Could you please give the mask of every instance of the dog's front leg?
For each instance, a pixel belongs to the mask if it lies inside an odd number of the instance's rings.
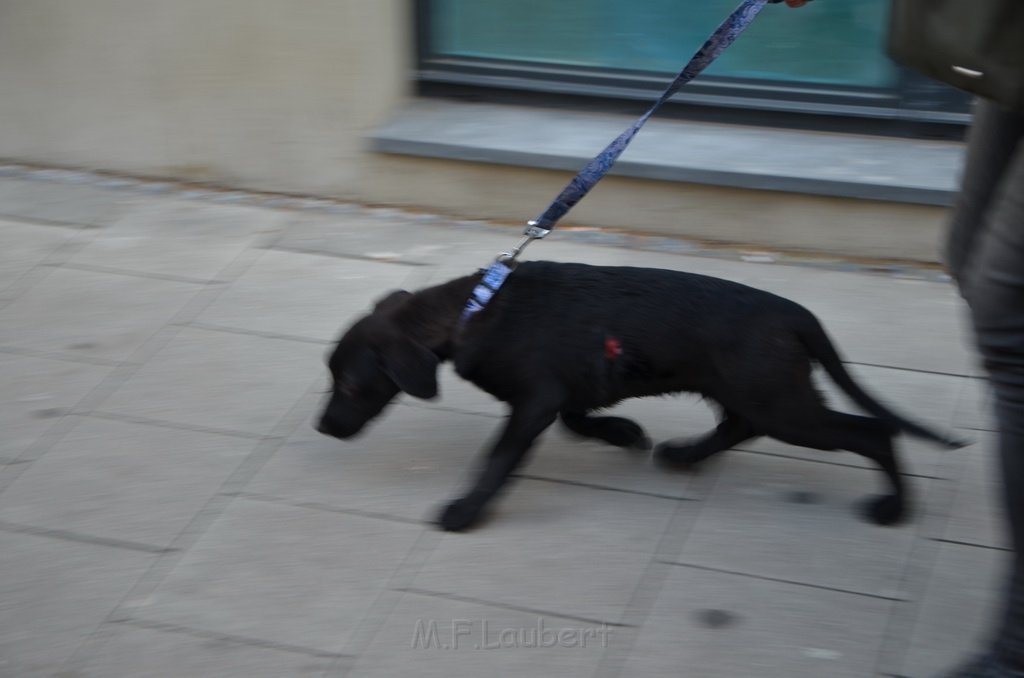
[[[550,404],[550,399],[545,399],[545,405],[537,402],[514,406],[502,432],[490,450],[472,488],[463,496],[451,502],[440,515],[439,524],[445,531],[459,531],[469,528],[480,518],[483,508],[504,486],[509,476],[520,464],[539,435],[555,421],[559,408],[557,404]]]

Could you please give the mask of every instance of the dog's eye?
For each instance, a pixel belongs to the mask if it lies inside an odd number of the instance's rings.
[[[338,393],[344,397],[353,397],[356,393],[356,387],[351,381],[343,380],[337,384],[336,389]]]

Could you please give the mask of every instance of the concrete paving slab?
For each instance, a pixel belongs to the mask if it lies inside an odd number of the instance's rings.
[[[446,535],[414,580],[413,587],[442,594],[455,594],[477,600],[613,623],[620,621],[632,594],[651,559],[677,505],[675,500],[570,486],[553,487],[548,483],[523,480],[504,496],[492,512],[492,518],[471,533]],[[587,563],[585,575],[581,574],[580,563]]]
[[[853,511],[866,496],[878,492],[882,479],[877,472],[824,464],[802,464],[786,459],[736,452],[721,462],[718,483],[705,503],[677,561],[687,564],[882,597],[904,597],[902,573],[914,540],[914,523],[893,527],[882,527],[868,523]]]
[[[69,269],[56,269],[45,278],[0,311],[0,344],[35,350],[63,351],[113,360],[124,360],[175,315],[201,288],[195,284]]]
[[[157,198],[130,206],[89,244],[69,260],[71,264],[98,266],[151,274],[188,277],[204,280],[212,279],[247,247],[264,242],[287,223],[289,215],[278,211],[241,206],[221,205],[179,199]]]
[[[301,342],[193,328],[184,328],[175,337],[108,398],[99,405],[100,410],[121,414],[147,417],[179,424],[265,435],[299,398],[318,378],[323,380],[322,363],[323,346]]]
[[[77,403],[110,373],[110,367],[20,355],[0,353],[0,415],[0,428],[4,433],[0,438],[0,458],[14,459],[57,420],[72,410]]]
[[[0,219],[0,293],[26,272],[39,263],[72,237],[74,230],[52,226],[44,226],[8,219]]]
[[[407,407],[393,406],[361,436],[351,441],[341,441],[319,434],[309,425],[301,426],[246,487],[246,491],[299,502],[308,502],[345,510],[383,514],[411,521],[432,521],[437,511],[456,495],[476,467],[480,451],[500,422],[491,418]]]
[[[136,580],[155,558],[152,554],[85,543],[67,541],[40,536],[0,532],[0,597],[4,602],[0,609],[0,675],[21,678],[50,678],[115,608]]]
[[[69,433],[0,494],[0,520],[37,527],[73,531],[106,538],[121,539],[168,548],[178,534],[197,513],[256,444],[254,440],[123,422],[85,418]]]
[[[364,517],[237,499],[200,539],[157,590],[138,608],[138,616],[144,620],[175,624],[199,631],[222,633],[272,643],[282,643],[319,652],[338,653],[378,597],[423,528]]]
[[[5,178],[0,184],[0,216],[57,222],[82,228],[104,226],[112,221],[137,200],[137,196],[94,186]]]
[[[385,621],[372,642],[348,675],[352,678],[388,678],[408,674],[413,666],[416,676],[424,678],[448,678],[452,676],[543,676],[588,677],[594,674],[605,648],[622,630],[588,621],[525,612],[413,594],[405,594]]]
[[[202,323],[251,331],[300,337],[330,343],[359,316],[372,310],[373,304],[389,292],[400,288],[414,271],[407,266],[280,251],[267,251],[196,319]]]
[[[198,634],[192,635],[186,630],[172,631],[126,626],[82,667],[76,670],[75,678],[165,678],[171,670],[175,675],[209,678],[280,678],[284,676],[299,678],[319,678],[333,665],[334,658],[290,651],[211,635]]]
[[[686,675],[713,678],[734,678],[738,676],[774,676],[792,678],[850,677],[857,678],[872,675],[892,601],[730,574],[675,566],[671,567],[652,610],[641,630],[621,675],[662,677]]]
[[[1002,487],[996,436],[992,433],[980,433],[975,444],[958,452],[965,456],[962,474],[956,487],[955,496],[942,537],[951,541],[997,548],[1010,548],[1003,508]]]
[[[991,549],[955,544],[943,544],[931,573],[908,644],[908,650],[902,667],[882,667],[900,675],[915,678],[926,678],[936,675],[981,649],[985,638],[996,619],[997,607],[1004,567],[1008,564],[1009,553]]]

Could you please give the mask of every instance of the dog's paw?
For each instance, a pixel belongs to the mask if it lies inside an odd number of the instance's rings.
[[[640,425],[629,419],[618,417],[602,417],[594,419],[594,432],[595,436],[611,444],[619,447],[643,450],[651,449],[652,442]]]
[[[438,518],[437,523],[443,530],[454,532],[463,531],[474,525],[480,517],[481,510],[478,505],[465,499],[457,499],[447,505]]]
[[[656,463],[665,468],[680,471],[693,471],[702,458],[695,454],[697,450],[691,445],[675,445],[668,443],[660,443],[654,448],[653,457]]]
[[[629,419],[620,417],[589,416],[574,418],[566,422],[569,429],[580,436],[601,440],[615,446],[628,449],[651,450],[652,442],[640,425]]]
[[[889,526],[897,524],[905,520],[907,516],[907,510],[904,500],[898,495],[882,495],[870,498],[863,503],[861,510],[864,517],[869,521],[878,525]]]

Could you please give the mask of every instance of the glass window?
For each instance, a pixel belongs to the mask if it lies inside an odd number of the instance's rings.
[[[609,86],[655,90],[667,84],[716,26],[738,5],[738,0],[421,0],[421,79],[512,87],[558,90],[558,84],[578,92],[587,88],[607,96]],[[683,91],[690,101],[721,104],[724,96],[734,106],[738,97],[751,107],[784,108],[787,100],[794,111],[812,102],[827,113],[913,117],[915,109],[923,116],[955,122],[966,108],[966,99],[947,88],[903,72],[884,54],[889,0],[823,0],[798,10],[770,4],[737,42],[696,81]]]

